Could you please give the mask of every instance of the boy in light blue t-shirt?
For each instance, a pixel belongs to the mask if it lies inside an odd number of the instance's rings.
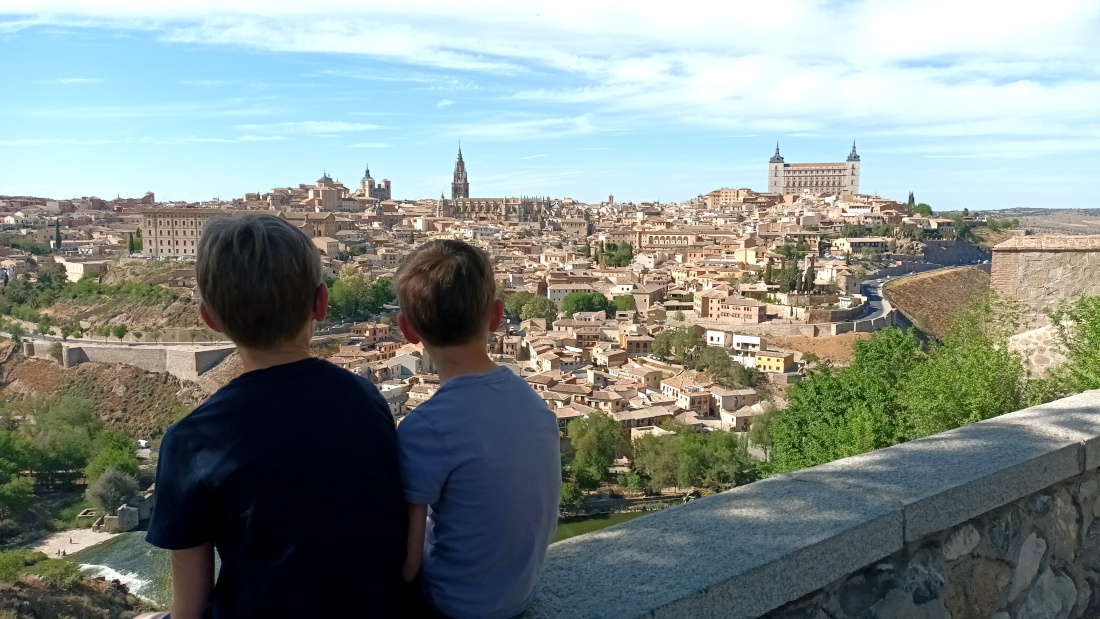
[[[437,617],[504,619],[521,613],[530,603],[549,542],[556,527],[561,484],[558,430],[555,416],[523,379],[492,362],[487,353],[488,334],[500,326],[504,303],[497,298],[491,263],[481,250],[459,241],[434,241],[419,249],[400,267],[393,282],[401,308],[397,323],[410,343],[422,342],[438,369],[441,385],[435,395],[408,415],[398,427],[399,459],[410,517],[408,553],[403,577],[408,583],[420,576],[420,591],[430,607],[425,614]]]

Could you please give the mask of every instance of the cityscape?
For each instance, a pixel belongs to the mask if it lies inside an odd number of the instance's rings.
[[[894,111],[837,112],[826,87],[797,105],[703,68],[714,59],[684,42],[658,69],[619,34],[620,22],[576,6],[623,48],[619,53],[576,41],[576,52],[548,35],[545,59],[523,48],[522,33],[590,36],[552,10],[535,26],[515,7],[483,12],[519,30],[488,36],[479,18],[439,14],[486,36],[480,50],[463,36],[410,51],[403,26],[431,33],[430,7],[404,8],[377,17],[396,32],[360,49],[360,37],[334,27],[331,41],[305,17],[295,43],[285,42],[300,11],[280,6],[233,21],[212,5],[187,18],[120,5],[107,11],[48,7],[32,18],[0,10],[0,47],[57,39],[48,67],[92,41],[110,50],[149,45],[149,58],[132,60],[138,74],[160,58],[175,58],[189,89],[242,85],[215,62],[201,81],[184,75],[212,57],[258,76],[232,105],[262,106],[274,60],[299,62],[327,115],[338,91],[323,80],[344,79],[353,99],[362,83],[395,85],[357,121],[283,121],[261,109],[177,106],[141,117],[136,105],[108,115],[92,100],[58,138],[32,108],[0,103],[0,116],[37,118],[0,138],[0,434],[0,617],[184,617],[178,547],[152,545],[171,432],[256,370],[253,352],[209,317],[200,257],[222,224],[265,216],[302,242],[321,270],[303,353],[376,395],[397,443],[455,390],[454,359],[412,330],[404,269],[441,241],[474,247],[489,260],[500,319],[473,346],[556,421],[561,476],[554,534],[523,598],[520,617],[972,618],[1100,618],[1100,206],[1085,188],[1095,173],[1093,77],[1029,80],[1019,60],[1071,68],[1073,50],[1094,61],[1097,44],[1060,13],[1035,18],[1036,38],[1049,43],[1056,23],[1068,42],[1048,55],[1004,43],[1023,26],[1010,17],[981,34],[1000,69],[949,58],[960,46],[940,42],[943,74],[1022,72],[1013,90],[982,77],[969,86],[1007,121],[987,121],[952,84],[921,113],[861,85],[887,83],[880,66],[852,68],[848,105],[859,111],[858,93]],[[288,453],[282,466],[339,481],[340,492],[366,498],[379,491],[328,465],[344,437]],[[291,519],[301,530],[325,530],[345,500],[287,487],[285,513],[229,517]],[[72,64],[72,77],[26,88],[61,89],[116,80],[122,60]],[[1056,106],[1060,125],[1023,110],[1029,88],[1086,95]],[[569,122],[543,124],[528,115],[536,105],[591,105]],[[179,114],[178,134],[232,128],[239,137],[180,139],[160,135],[163,114]],[[451,505],[437,498],[420,517],[420,545],[449,530],[433,523]],[[206,436],[199,461],[223,444],[242,449],[267,429],[251,426],[242,437]],[[712,87],[736,109],[726,117],[700,84],[716,74],[737,84]],[[638,36],[663,45],[649,7],[633,18]],[[320,68],[342,53],[366,59],[360,72]],[[228,599],[214,570],[200,615]],[[916,83],[913,52],[889,52],[900,73]],[[482,107],[445,128],[429,117],[466,106]],[[491,447],[502,419],[464,430]],[[235,561],[221,538],[209,543],[210,560]],[[276,556],[294,542],[265,540],[258,555]],[[431,605],[442,593],[403,573]],[[159,148],[184,144],[205,150],[161,157]],[[138,167],[133,175],[113,162],[118,148]],[[301,410],[301,432],[328,412]],[[1100,11],[1079,7],[1085,25],[1100,23]],[[703,145],[702,133],[717,131],[726,146]],[[793,43],[774,58],[812,55]],[[377,608],[363,609],[368,616],[417,616]],[[415,537],[417,501],[408,500],[410,534]],[[62,178],[77,156],[88,168]],[[101,20],[143,19],[141,29]],[[827,22],[832,16],[806,5],[805,14]],[[844,62],[823,54],[824,74]],[[768,47],[746,33],[745,50]],[[342,144],[370,132],[377,141]]]

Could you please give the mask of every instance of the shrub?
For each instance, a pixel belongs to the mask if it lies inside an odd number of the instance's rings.
[[[562,489],[560,501],[560,507],[575,511],[583,508],[584,499],[584,495],[578,490],[574,484],[567,482],[562,484]]]
[[[77,564],[66,560],[46,558],[35,565],[31,572],[40,576],[47,582],[57,587],[68,590],[73,588],[83,580],[82,572]]]
[[[100,476],[96,482],[89,487],[86,493],[88,501],[107,512],[112,512],[135,495],[139,487],[136,479],[132,476],[114,469],[108,469]]]
[[[62,363],[63,347],[60,342],[52,342],[49,348],[49,352],[50,356],[54,358],[58,363]]]

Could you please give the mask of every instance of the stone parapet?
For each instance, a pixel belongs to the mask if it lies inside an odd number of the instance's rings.
[[[921,439],[758,482],[552,545],[536,599],[526,618],[597,617],[608,619],[682,617],[776,618],[939,617],[979,616],[958,611],[978,604],[987,614],[1010,611],[1012,617],[1081,617],[1092,606],[1075,601],[1089,589],[1088,578],[1100,583],[1100,520],[1092,520],[1100,492],[1100,391],[1093,391]]]

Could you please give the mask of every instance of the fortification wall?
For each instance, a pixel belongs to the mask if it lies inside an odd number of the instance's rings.
[[[1054,309],[1062,302],[1085,296],[1100,295],[1100,236],[1077,236],[1048,235],[1031,237],[1015,237],[996,246],[993,251],[991,278],[991,287],[1006,298],[1018,301],[1032,312],[1025,321],[1025,327],[1036,328],[1050,323],[1046,313]]]
[[[815,619],[975,618],[1016,619],[1100,617],[1100,541],[1100,389],[854,457],[757,482],[551,545],[537,595],[525,618],[596,616],[606,619],[722,618]]]
[[[970,264],[988,259],[990,257],[978,248],[965,242],[929,240],[923,242],[925,246],[924,253],[924,261],[931,262],[948,266]]]
[[[152,372],[165,372],[167,368],[167,354],[164,347],[156,346],[100,345],[85,343],[78,344],[64,344],[63,365],[69,367],[84,362],[113,363],[131,365]]]
[[[855,307],[847,309],[830,310],[807,308],[805,312],[804,319],[808,324],[847,322],[862,315],[866,310],[866,305],[862,303]]]

